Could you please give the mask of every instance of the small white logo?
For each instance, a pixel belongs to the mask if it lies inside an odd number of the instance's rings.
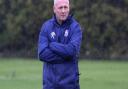
[[[69,32],[67,31],[69,30],[65,30],[65,32],[64,36],[67,37]]]
[[[53,38],[56,36],[55,32],[51,32],[51,38],[55,39]]]

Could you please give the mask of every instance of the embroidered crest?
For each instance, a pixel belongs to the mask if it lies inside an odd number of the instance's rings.
[[[55,32],[51,32],[51,38],[55,39],[53,38],[56,36]]]
[[[65,30],[65,32],[64,36],[67,37],[69,33],[68,30]]]

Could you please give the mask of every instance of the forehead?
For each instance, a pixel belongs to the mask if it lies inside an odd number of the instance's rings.
[[[54,4],[54,6],[66,6],[64,5],[69,6],[69,1],[67,0],[57,0]]]

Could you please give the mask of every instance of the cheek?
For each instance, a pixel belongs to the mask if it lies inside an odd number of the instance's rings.
[[[59,10],[55,7],[54,9],[54,13],[58,14]]]
[[[57,14],[61,14],[61,11],[59,10],[56,11]]]
[[[69,13],[69,10],[67,10],[67,13]]]
[[[69,10],[71,9],[67,9],[67,12],[71,11]]]

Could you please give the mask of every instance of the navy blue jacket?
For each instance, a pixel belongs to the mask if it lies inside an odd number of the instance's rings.
[[[81,42],[82,38],[82,34],[80,26],[76,20],[71,16],[68,17],[66,21],[64,21],[61,25],[59,24],[58,23],[55,17],[55,15],[53,18],[45,22],[42,27],[39,35],[38,50],[38,56],[40,60],[44,62],[43,71],[43,89],[79,89],[79,79],[78,62],[78,58],[80,47]]]

